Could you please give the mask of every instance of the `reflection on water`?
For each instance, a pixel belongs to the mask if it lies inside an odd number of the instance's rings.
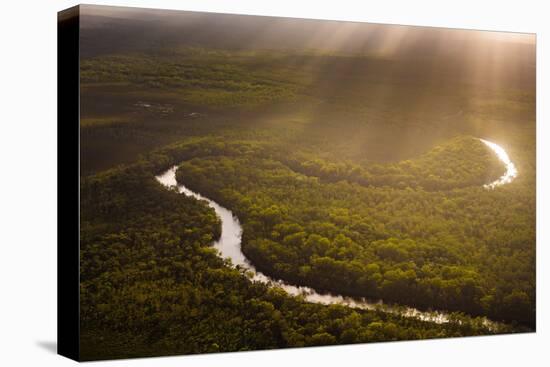
[[[510,159],[506,151],[500,146],[495,143],[482,139],[480,139],[483,143],[487,145],[497,156],[499,160],[503,162],[506,168],[506,171],[503,176],[502,176],[495,181],[491,183],[483,185],[488,189],[493,189],[499,186],[512,182],[517,176],[518,172],[514,164]]]
[[[445,312],[425,312],[409,307],[387,305],[380,300],[374,301],[363,298],[354,298],[326,293],[322,294],[309,287],[288,284],[281,280],[274,279],[258,271],[254,267],[241,251],[242,228],[238,220],[231,211],[221,206],[215,202],[189,189],[182,184],[178,184],[176,180],[176,166],[155,177],[161,184],[169,188],[176,187],[179,192],[197,199],[206,201],[215,212],[221,220],[222,228],[220,239],[214,243],[213,247],[219,251],[221,257],[230,259],[233,265],[251,272],[253,280],[281,288],[291,295],[301,296],[308,302],[323,304],[341,304],[360,309],[377,310],[438,323],[445,323],[451,321]],[[512,181],[518,175],[514,164],[510,160],[505,150],[496,144],[485,140],[479,139],[495,152],[498,157],[506,166],[506,173],[494,182],[484,185],[484,187],[492,189]],[[497,324],[485,318],[483,323],[489,327],[496,327]]]

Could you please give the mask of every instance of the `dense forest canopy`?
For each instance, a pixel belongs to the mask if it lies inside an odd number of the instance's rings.
[[[84,359],[112,358],[415,339],[528,331],[535,329],[535,119],[534,46],[528,36],[495,37],[474,32],[385,26],[261,18],[185,13],[185,23],[171,13],[115,10],[84,6],[89,11],[82,17],[81,104],[81,346]],[[338,305],[313,304],[287,294],[282,289],[252,281],[249,274],[220,258],[211,245],[221,234],[220,220],[205,203],[162,187],[153,177],[177,164],[176,180],[232,210],[243,226],[242,251],[260,271],[291,283],[338,294],[382,300],[387,303],[450,313],[450,323],[439,324],[377,310],[369,311]],[[483,187],[503,175],[505,166],[479,138],[490,140],[505,148],[519,172],[511,183],[491,189]],[[162,28],[148,16],[165,19]],[[490,328],[483,316],[500,323]],[[280,37],[299,28],[296,37]],[[218,26],[206,31],[214,19]]]
[[[438,324],[379,311],[364,311],[338,305],[324,306],[305,302],[299,297],[291,297],[281,290],[250,281],[247,275],[220,259],[209,246],[219,235],[219,219],[204,203],[167,190],[153,179],[155,173],[208,146],[202,143],[173,147],[130,166],[118,168],[85,178],[82,182],[81,286],[82,350],[84,359],[135,357],[160,354],[197,353],[396,340],[407,340],[455,336],[482,335],[523,330],[504,325],[489,328],[481,318],[470,318],[461,313],[450,314],[450,323]]]
[[[481,184],[461,187],[466,183],[459,181],[451,188],[447,180],[438,185],[436,178],[428,176],[430,191],[407,184],[404,180],[381,179],[374,185],[354,178],[345,179],[346,171],[341,171],[339,181],[328,181],[293,170],[260,149],[247,148],[235,151],[231,143],[214,142],[211,150],[206,142],[201,142],[201,147],[211,151],[207,157],[196,157],[181,164],[177,172],[177,179],[232,209],[242,221],[244,230],[243,251],[264,272],[300,284],[306,284],[316,289],[393,301],[425,309],[430,308],[467,312],[473,315],[485,315],[497,319],[531,324],[534,317],[534,275],[531,270],[536,259],[530,245],[534,239],[534,228],[524,231],[534,219],[530,209],[534,203],[528,194],[515,190],[485,190]],[[479,162],[489,155],[469,155],[455,145],[464,144],[463,149],[489,150],[484,144],[471,138],[462,138],[438,148],[401,168],[418,167],[418,172],[423,172],[424,166],[430,167],[434,155],[441,154],[450,162],[461,161],[461,165],[488,178],[489,162]],[[391,170],[398,177],[407,177],[393,165],[377,165],[378,172],[382,178],[384,170]],[[512,267],[517,277],[512,283],[506,274]],[[291,152],[300,148],[284,149],[287,158],[294,159]],[[424,175],[414,176],[411,182],[425,179]],[[515,298],[506,297],[512,289],[516,291]],[[500,256],[497,262],[491,260],[497,252]],[[506,228],[501,228],[500,223],[507,223]]]

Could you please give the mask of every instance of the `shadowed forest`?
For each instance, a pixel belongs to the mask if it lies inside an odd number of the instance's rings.
[[[536,326],[535,241],[536,202],[535,115],[535,35],[354,23],[92,6],[80,6],[81,166],[80,310],[82,358],[88,360],[485,335],[534,331]],[[221,237],[221,220],[208,204],[162,186],[154,177],[174,166],[178,182],[231,210],[242,226],[241,251],[260,272],[294,285],[311,287],[318,292],[383,301],[397,312],[312,303],[275,285],[254,281],[250,272],[220,257],[211,244]],[[484,186],[504,176],[507,166],[480,138],[502,146],[518,170],[512,182],[490,188]],[[405,307],[448,315],[447,322],[436,322],[406,315]]]

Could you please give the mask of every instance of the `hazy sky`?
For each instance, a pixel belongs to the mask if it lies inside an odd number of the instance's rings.
[[[422,43],[432,43],[451,42],[456,45],[478,47],[499,43],[535,44],[535,34],[466,30],[410,26],[388,25],[368,23],[301,19],[258,16],[250,16],[138,8],[95,6],[85,5],[81,8],[84,15],[82,24],[84,27],[105,24],[101,17],[118,18],[118,22],[131,21],[141,22],[150,26],[154,25],[169,32],[170,28],[191,31],[194,27],[198,33],[208,26],[208,34],[219,35],[225,34],[227,38],[231,38],[233,33],[242,37],[244,42],[249,42],[257,47],[263,44],[267,48],[285,44],[345,52],[357,52],[368,51],[392,54],[411,45]]]
[[[511,87],[535,90],[535,34],[528,34],[380,24],[225,14],[84,5],[81,9],[82,45],[81,51],[83,57],[105,54],[185,46],[228,49],[240,49],[263,50],[268,49],[304,51],[313,50],[335,54],[360,55],[395,62],[397,74],[412,76],[416,74],[436,77],[443,74],[453,74],[467,82],[478,82],[487,85],[508,83]]]

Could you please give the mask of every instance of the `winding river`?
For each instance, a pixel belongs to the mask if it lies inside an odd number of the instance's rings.
[[[355,298],[325,293],[320,293],[309,287],[292,285],[281,280],[272,278],[257,270],[241,251],[242,228],[237,217],[228,209],[209,199],[191,190],[184,185],[176,182],[176,172],[177,166],[173,166],[155,178],[166,188],[177,188],[178,192],[207,202],[221,220],[222,228],[220,238],[213,245],[219,252],[221,257],[230,259],[232,264],[252,273],[252,280],[283,288],[288,293],[295,296],[300,295],[308,302],[324,304],[340,304],[355,308],[370,310],[379,310],[408,317],[412,317],[427,321],[439,323],[445,323],[451,321],[446,313],[438,311],[421,311],[415,308],[385,304],[381,300],[375,301],[364,298]],[[479,139],[491,149],[504,164],[506,168],[505,174],[496,181],[484,185],[485,188],[490,189],[509,183],[517,176],[517,170],[502,147],[486,140]],[[490,327],[497,325],[486,318],[483,322]]]

